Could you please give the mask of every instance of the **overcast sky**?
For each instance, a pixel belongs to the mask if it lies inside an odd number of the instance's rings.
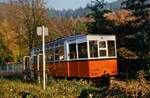
[[[80,7],[80,6],[84,7],[88,4],[86,3],[89,3],[94,0],[47,0],[48,2],[48,7],[58,9],[60,10],[65,9],[69,9],[67,8],[71,9],[75,9]],[[117,1],[115,0],[105,0],[108,2]]]

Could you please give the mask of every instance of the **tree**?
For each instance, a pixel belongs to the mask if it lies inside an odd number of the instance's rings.
[[[36,46],[39,39],[38,38],[36,33],[36,29],[38,26],[47,25],[47,9],[46,11],[44,0],[17,0],[17,4],[16,2],[19,12],[21,13],[19,14],[20,24],[22,25],[21,29],[22,27],[22,32],[24,32],[24,34],[26,37],[26,43],[29,49],[29,55],[31,50],[32,50],[32,48]]]
[[[132,12],[132,16],[135,16],[136,18],[133,22],[132,20],[132,25],[137,32],[135,32],[135,35],[138,40],[138,45],[140,46],[139,48],[137,47],[140,51],[139,53],[140,57],[143,57],[145,53],[146,55],[150,50],[150,45],[149,47],[150,40],[149,42],[150,38],[150,13],[149,15],[150,9],[149,11],[150,7],[150,4],[149,0],[126,0],[122,3],[122,7],[125,9],[127,9]]]
[[[94,19],[94,21],[92,21],[92,22],[88,24],[88,31],[89,33],[93,33],[94,35],[94,33],[103,34],[113,34],[113,29],[112,25],[113,27],[113,22],[108,20],[104,15],[107,13],[112,12],[106,9],[105,8],[105,4],[104,0],[95,0],[97,1],[93,1],[91,5],[87,7],[91,10],[91,13],[87,16]]]

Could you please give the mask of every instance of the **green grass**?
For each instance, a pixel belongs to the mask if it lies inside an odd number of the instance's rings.
[[[17,78],[13,78],[8,80],[8,78],[6,79],[1,78],[0,81],[0,98],[23,98],[23,95],[27,93],[28,93],[28,96],[24,98],[90,98],[86,96],[92,96],[91,98],[138,98],[149,98],[150,96],[150,82],[146,80],[140,76],[141,77],[136,80],[120,81],[116,79],[111,79],[110,84],[110,86],[106,87],[102,86],[98,87],[93,87],[91,82],[88,82],[84,80],[76,80],[58,79],[49,79],[45,91],[43,91],[42,86],[42,85],[36,83],[30,82],[32,83],[26,83]]]
[[[81,80],[57,80],[51,79],[49,82],[45,91],[42,90],[42,86],[37,84],[31,83],[23,83],[22,81],[18,80],[11,80],[1,79],[0,82],[0,98],[22,98],[23,94],[28,93],[30,93],[29,94],[27,98],[33,98],[33,96],[36,96],[38,98],[74,98],[80,95],[81,91],[84,89],[88,89],[93,88],[89,82]]]

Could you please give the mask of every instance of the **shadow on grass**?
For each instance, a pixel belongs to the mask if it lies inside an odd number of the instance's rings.
[[[118,90],[109,90],[109,88],[107,87],[102,87],[104,88],[92,89],[86,89],[82,90],[79,97],[77,98],[126,98],[123,92],[122,92]]]
[[[31,94],[33,93],[27,92],[20,92],[19,95],[23,97],[21,98],[40,98],[38,96]]]
[[[97,89],[83,89],[81,92],[79,97],[77,98],[101,98],[103,96],[101,95],[103,92],[103,90]]]
[[[129,91],[130,92],[125,91],[122,89],[116,88],[118,87],[112,87],[107,86],[103,87],[100,87],[96,89],[95,88],[93,89],[83,89],[80,94],[81,95],[76,98],[150,98],[150,93],[145,94],[147,93],[144,94],[144,96],[141,92],[135,93],[137,92]]]
[[[24,76],[21,74],[17,74],[15,75],[3,76],[1,76],[1,80],[2,79],[13,81],[19,80],[22,81],[24,79],[22,77]]]

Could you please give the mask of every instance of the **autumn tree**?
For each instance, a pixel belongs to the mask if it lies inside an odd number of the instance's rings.
[[[0,25],[0,58],[2,61],[2,63],[6,62],[6,57],[7,59],[9,54],[9,58],[10,57],[14,58],[12,56],[13,52],[14,51],[10,48],[15,47],[12,49],[16,49],[15,48],[16,45],[15,45],[13,40],[11,39],[15,38],[15,35],[13,35],[14,32],[12,30],[8,22],[9,21],[4,20],[6,21],[3,21]],[[12,59],[11,59],[12,61],[14,60]]]
[[[48,24],[49,32],[50,30],[49,35],[51,36],[48,36],[48,40],[46,41],[53,40],[60,37],[67,36],[75,34],[82,34],[87,32],[87,28],[83,20],[85,19],[79,18],[75,18],[71,17],[68,19],[64,18],[60,18],[57,17],[53,18],[49,18]]]
[[[15,57],[14,54],[18,55],[17,54],[17,53],[14,52],[18,49],[17,48],[15,42],[15,40],[14,40],[16,36],[13,31],[13,29],[14,23],[12,26],[10,20],[11,20],[10,18],[13,14],[10,15],[11,11],[10,12],[11,8],[10,5],[5,3],[1,3],[0,6],[1,11],[0,16],[0,22],[1,20],[0,27],[0,56],[1,66],[5,61],[6,63],[6,59],[7,57],[7,61],[10,56],[11,58]],[[14,61],[13,59],[10,60]]]
[[[105,8],[105,4],[104,0],[95,0],[97,1],[92,1],[92,4],[87,7],[91,10],[91,11],[89,15],[88,16],[88,17],[93,19],[93,21],[88,24],[88,31],[89,33],[93,33],[94,35],[94,33],[101,34],[112,34],[113,32],[113,27],[112,29],[113,24],[111,20],[110,22],[104,15],[107,13],[112,12],[110,11]]]
[[[20,21],[20,25],[22,25],[22,32],[24,32],[24,34],[26,37],[26,43],[29,49],[30,52],[34,46],[35,47],[38,44],[36,44],[38,41],[37,32],[36,34],[36,29],[38,26],[47,25],[47,11],[46,9],[44,0],[17,0],[17,3],[16,3],[18,7],[18,9],[20,13],[19,17]]]
[[[135,20],[131,22],[133,29],[135,29],[136,30],[135,35],[135,36],[138,40],[138,45],[137,50],[138,48],[140,57],[142,57],[150,51],[150,44],[149,46],[150,40],[150,16],[149,11],[150,13],[150,4],[149,0],[125,0],[122,4],[122,6],[123,8],[128,10],[132,12],[131,16],[135,16],[136,18]]]

